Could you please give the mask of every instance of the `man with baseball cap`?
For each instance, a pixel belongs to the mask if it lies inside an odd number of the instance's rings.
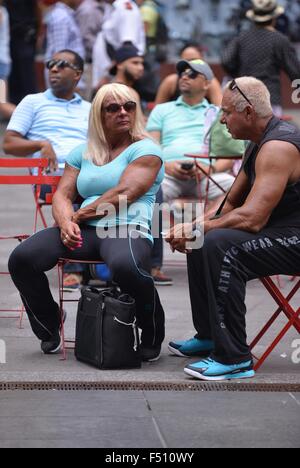
[[[221,125],[218,118],[220,109],[216,106],[209,103],[205,97],[211,81],[215,75],[209,65],[201,59],[190,61],[180,61],[177,65],[177,71],[179,75],[179,88],[182,95],[175,101],[157,105],[150,115],[147,126],[147,130],[162,146],[166,172],[162,187],[165,203],[178,198],[191,196],[197,199],[199,198],[199,186],[196,179],[196,170],[193,159],[186,158],[184,154],[191,153],[208,154],[209,150],[213,145],[213,138],[206,136],[212,127],[218,124],[217,134],[221,147],[227,147],[226,156],[242,155],[244,151],[244,142],[233,140],[225,127]],[[229,190],[234,180],[233,176],[226,171],[232,167],[232,161],[216,160],[213,168],[214,174],[214,179],[225,191]],[[214,200],[224,193],[214,184],[209,184],[208,200]],[[206,193],[207,179],[203,177],[200,188],[203,198]],[[204,170],[208,171],[209,159],[199,159],[198,161]],[[154,278],[159,277],[159,272],[162,265],[157,265],[152,274]],[[214,154],[215,158],[222,154]],[[156,244],[160,241],[156,239]]]
[[[210,66],[201,59],[189,62],[181,60],[177,65],[177,71],[179,75],[179,86],[181,95],[177,101],[163,104],[156,106],[149,118],[147,129],[156,140],[160,142],[163,148],[164,159],[166,164],[166,176],[163,184],[164,200],[169,201],[183,196],[192,195],[198,196],[198,189],[193,165],[189,170],[185,169],[186,163],[195,161],[185,157],[185,153],[200,153],[207,154],[209,143],[205,138],[211,127],[218,117],[220,108],[209,103],[205,98],[206,93],[214,74]],[[229,189],[233,181],[233,177],[224,171],[224,161],[219,161],[214,165],[215,178],[225,191]],[[237,143],[233,141],[225,127],[220,125],[219,137],[224,140],[224,144],[229,140],[232,144],[232,154],[242,154],[245,148],[239,141],[237,150]],[[212,200],[223,194],[215,185],[211,183],[209,193],[209,199]],[[207,169],[210,162],[206,159],[200,159],[198,163]],[[203,180],[201,189],[204,195],[207,181]]]
[[[192,70],[198,74],[203,75],[206,79],[206,80],[210,81],[214,78],[214,74],[211,68],[207,63],[200,59],[198,59],[190,62],[183,60],[178,63],[176,67],[179,75],[186,71],[187,70]]]
[[[115,58],[115,65],[111,68],[110,73],[113,76],[115,76],[115,82],[126,85],[130,87],[134,87],[135,82],[140,79],[141,79],[144,73],[144,58],[136,47],[132,45],[125,45],[116,51]]]

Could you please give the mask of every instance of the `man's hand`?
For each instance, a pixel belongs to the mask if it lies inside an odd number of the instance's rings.
[[[187,181],[192,179],[195,178],[195,170],[194,166],[191,170],[186,170],[182,169],[182,163],[185,161],[175,161],[173,162],[167,162],[165,165],[166,170],[166,174],[172,177],[183,181]]]
[[[49,161],[49,167],[51,171],[56,171],[58,168],[58,163],[56,155],[50,142],[48,141],[43,141],[41,147],[41,157],[43,158],[47,158]]]
[[[72,221],[70,221],[61,226],[61,238],[62,242],[65,246],[71,250],[75,250],[76,248],[80,248],[82,245],[83,239],[82,239],[80,227],[75,223]]]
[[[165,239],[170,245],[173,251],[177,250],[178,252],[186,254],[191,252],[186,247],[186,243],[192,241],[194,236],[193,233],[194,228],[192,223],[188,223],[184,224],[179,224],[174,226],[166,235]]]

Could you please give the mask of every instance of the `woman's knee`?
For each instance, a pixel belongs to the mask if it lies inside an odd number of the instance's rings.
[[[8,265],[8,267],[10,274],[15,274],[13,273],[20,272],[23,268],[24,270],[25,267],[27,272],[28,268],[32,267],[33,263],[32,252],[28,249],[27,249],[25,245],[19,245],[11,254],[9,258]]]
[[[110,266],[111,271],[114,279],[117,283],[133,283],[138,281],[144,277],[141,269],[133,262],[127,257],[119,257],[112,262]]]

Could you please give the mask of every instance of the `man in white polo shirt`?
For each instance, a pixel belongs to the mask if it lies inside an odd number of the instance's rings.
[[[74,52],[66,50],[56,53],[46,65],[49,71],[50,88],[45,92],[26,96],[17,107],[9,123],[4,136],[4,149],[5,153],[21,157],[31,156],[48,158],[51,170],[63,170],[66,158],[72,149],[86,141],[87,135],[90,104],[82,99],[75,91],[83,72],[84,64],[82,58]]]
[[[95,88],[101,79],[105,77],[111,67],[115,57],[115,52],[124,45],[131,44],[137,48],[140,56],[144,56],[146,49],[146,41],[144,24],[142,18],[141,13],[135,1],[131,0],[105,0],[107,4],[111,4],[111,8],[107,10],[102,29],[98,36],[94,47],[93,56],[93,87]]]

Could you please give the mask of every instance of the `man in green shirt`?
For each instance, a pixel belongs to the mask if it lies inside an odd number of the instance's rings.
[[[196,170],[194,166],[194,160],[185,157],[185,153],[196,153],[209,154],[214,157],[223,156],[239,156],[243,154],[245,147],[244,142],[233,140],[225,126],[221,125],[219,118],[220,109],[206,101],[205,96],[209,85],[214,75],[208,64],[201,60],[197,60],[190,62],[182,61],[178,63],[177,68],[180,78],[179,85],[182,96],[176,101],[158,105],[151,114],[147,126],[147,131],[162,145],[166,174],[162,187],[164,201],[168,202],[177,198],[191,196],[199,198],[199,185],[196,178]],[[214,172],[213,179],[227,192],[234,181],[234,177],[229,172],[233,165],[232,161],[216,160],[214,166]],[[152,274],[156,284],[172,284],[167,277],[161,278],[162,256],[163,244],[161,239],[155,239],[153,258],[153,269]],[[208,200],[214,200],[224,194],[214,183],[209,183]],[[203,177],[201,183],[201,195],[205,197],[207,185],[207,178]],[[209,159],[198,160],[203,169],[208,171]],[[190,162],[191,168],[188,169],[185,165]],[[206,138],[208,132],[210,136]]]
[[[180,77],[179,85],[182,96],[176,101],[159,105],[151,113],[147,126],[148,132],[162,145],[166,171],[166,176],[163,184],[164,200],[169,201],[180,197],[193,196],[198,197],[199,189],[196,178],[196,170],[193,166],[189,170],[184,168],[186,163],[194,161],[185,157],[186,153],[210,154],[216,158],[228,156],[239,156],[243,154],[245,149],[245,142],[233,140],[226,128],[218,122],[220,109],[207,101],[205,97],[209,84],[214,75],[208,64],[201,60],[195,60],[191,62],[182,61],[177,64],[177,70]],[[229,172],[232,166],[232,161],[216,159],[214,165],[214,178],[227,192],[235,179]],[[212,182],[209,187],[208,198],[213,200],[224,193]],[[204,197],[208,180],[204,177],[201,183],[201,192]],[[199,163],[203,169],[208,169],[209,159],[200,159]],[[218,147],[218,154],[215,154],[215,147]],[[213,126],[214,132],[209,133]]]

